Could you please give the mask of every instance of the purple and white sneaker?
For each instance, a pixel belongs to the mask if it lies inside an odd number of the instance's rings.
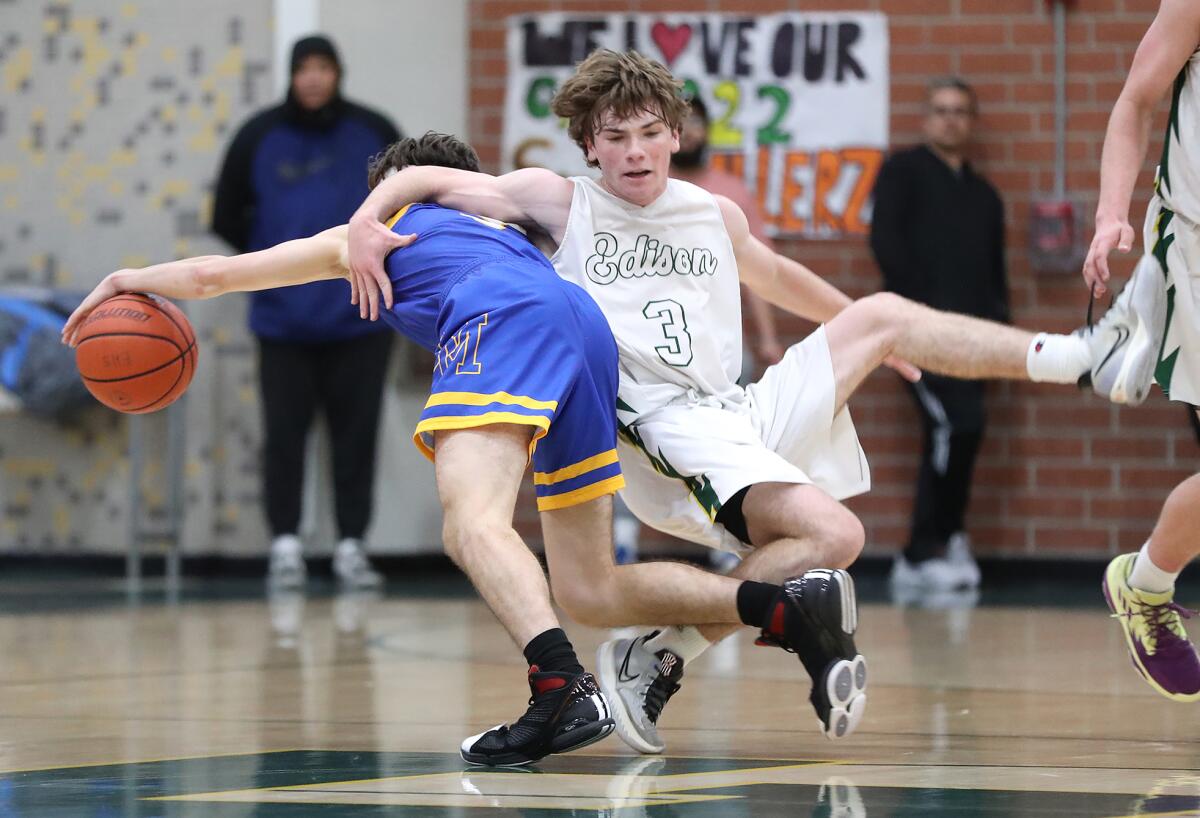
[[[1200,698],[1200,659],[1183,626],[1182,619],[1193,616],[1194,612],[1173,603],[1173,591],[1153,593],[1131,587],[1128,581],[1137,553],[1119,555],[1108,564],[1102,586],[1107,604],[1122,627],[1132,662],[1150,686],[1168,698],[1177,701],[1194,701]]]

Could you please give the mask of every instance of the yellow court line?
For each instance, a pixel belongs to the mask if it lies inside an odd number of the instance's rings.
[[[564,467],[549,473],[534,472],[534,485],[549,485],[567,480],[617,462],[618,456],[615,448],[605,452],[585,459],[569,466]]]
[[[426,404],[426,408],[442,405],[457,405],[480,406],[496,403],[520,406],[526,408],[540,410],[556,410],[558,402],[537,400],[531,397],[515,395],[503,391],[488,394],[468,392],[438,392],[432,394]]]
[[[599,482],[565,493],[541,497],[537,497],[537,506],[539,511],[545,511],[559,509],[583,503],[604,495],[613,493],[626,485],[623,475],[617,475]]]

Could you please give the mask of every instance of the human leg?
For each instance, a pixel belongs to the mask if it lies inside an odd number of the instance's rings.
[[[1108,605],[1122,627],[1131,661],[1151,686],[1166,697],[1179,701],[1200,700],[1200,660],[1184,629],[1181,616],[1185,611],[1174,603],[1174,581],[1179,571],[1200,552],[1196,534],[1200,526],[1200,477],[1200,473],[1189,478],[1174,489],[1168,497],[1149,540],[1139,553],[1121,555],[1108,564],[1102,588]]]
[[[529,678],[532,696],[530,710],[510,726],[501,725],[464,740],[460,751],[467,762],[497,766],[524,765],[552,753],[576,749],[603,738],[613,729],[608,707],[590,674],[584,673],[551,608],[548,587],[540,564],[512,527],[512,515],[534,428],[510,424],[497,424],[484,427],[434,431],[435,467],[444,516],[443,533],[445,551],[467,574],[479,593],[527,657],[545,656],[554,660],[553,669],[531,664]]]
[[[525,472],[532,427],[497,423],[485,427],[435,431],[435,466],[439,495],[443,509],[443,543],[447,554],[464,572],[519,647],[525,647],[536,635],[560,625],[551,607],[549,589],[540,563],[512,527],[513,511],[522,476]]]
[[[267,581],[273,588],[295,588],[304,584],[306,573],[298,537],[307,436],[317,404],[315,367],[310,346],[259,339],[259,378],[263,417],[263,494],[267,521],[273,538]]]
[[[928,375],[919,382],[909,385],[922,419],[924,443],[921,463],[919,467],[910,538],[902,554],[897,555],[891,577],[893,584],[901,589],[922,590],[947,590],[978,585],[979,574],[965,538],[965,513],[968,502],[975,458],[982,439],[984,420],[983,384],[977,381],[966,381]]]
[[[379,587],[383,577],[373,569],[366,555],[363,538],[370,521],[374,490],[377,438],[385,376],[393,338],[390,331],[327,344],[323,351],[323,365],[319,380],[321,398],[329,426],[336,516],[340,540],[334,549],[333,568],[337,580],[349,587]]]

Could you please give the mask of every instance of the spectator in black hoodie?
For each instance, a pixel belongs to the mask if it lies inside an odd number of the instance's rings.
[[[977,113],[976,93],[965,81],[953,77],[935,80],[929,85],[924,145],[893,154],[882,166],[875,190],[875,201],[870,243],[883,275],[885,289],[938,308],[1004,322],[1009,320],[1003,205],[994,187],[973,168],[966,158]],[[919,473],[910,540],[894,564],[892,579],[898,587],[943,590],[979,585],[979,569],[970,552],[964,521],[976,454],[982,441],[985,423],[984,382],[959,380],[926,373],[920,382],[909,384],[924,423],[924,453]]]
[[[249,325],[259,342],[261,395],[264,414],[264,498],[272,539],[269,581],[273,587],[300,587],[307,576],[298,537],[306,436],[317,409],[323,410],[329,426],[339,541],[334,550],[334,572],[344,584],[360,587],[378,585],[381,580],[364,555],[362,539],[369,522],[375,463],[376,430],[392,334],[383,324],[361,320],[344,281],[330,281],[252,294]],[[237,132],[225,158],[216,189],[212,230],[239,252],[255,251],[347,222],[367,193],[367,160],[401,137],[396,127],[383,116],[341,97],[342,66],[332,41],[321,35],[297,40],[292,52],[287,100],[252,117]]]

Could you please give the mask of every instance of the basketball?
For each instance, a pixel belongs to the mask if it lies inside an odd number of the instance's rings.
[[[104,405],[125,413],[138,414],[153,412],[170,405],[186,390],[195,372],[198,353],[194,332],[187,318],[174,304],[158,296],[128,293],[117,295],[101,303],[88,317],[79,329],[75,363],[87,389]]]

